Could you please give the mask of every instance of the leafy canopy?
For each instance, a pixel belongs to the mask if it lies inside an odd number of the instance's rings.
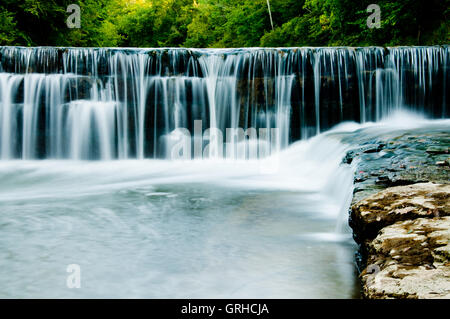
[[[343,45],[357,46],[374,45],[428,45],[449,43],[450,38],[449,9],[450,0],[380,0],[376,2],[381,8],[381,29],[370,29],[365,25],[369,14],[365,9],[374,0],[270,0],[274,29],[270,23],[266,0],[41,0],[2,0],[0,4],[0,45],[18,45],[85,46],[180,47],[238,47],[261,46],[330,46]],[[77,3],[81,9],[81,29],[69,29],[65,23],[70,13],[65,12],[70,3]]]

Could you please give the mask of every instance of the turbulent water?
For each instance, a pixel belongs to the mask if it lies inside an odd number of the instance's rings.
[[[332,139],[296,145],[280,158],[278,173],[262,174],[260,168],[266,164],[255,161],[238,162],[206,160],[185,162],[152,160],[93,162],[49,161],[15,161],[0,163],[0,229],[2,236],[0,247],[0,296],[5,297],[76,297],[229,298],[262,297],[270,298],[349,297],[356,293],[353,258],[354,249],[349,235],[336,232],[336,221],[348,188],[352,180],[351,170],[336,170],[344,148]],[[77,263],[81,268],[81,289],[68,289],[66,266]],[[346,187],[339,190],[332,186],[336,183]]]
[[[69,297],[232,298],[347,298],[359,296],[354,263],[355,246],[347,225],[347,210],[352,193],[353,167],[340,164],[347,149],[355,145],[345,145],[340,142],[343,137],[357,142],[359,137],[383,135],[393,131],[397,134],[430,128],[449,129],[450,121],[424,121],[402,115],[397,121],[363,125],[347,124],[308,140],[295,143],[273,158],[242,161],[218,160],[170,161],[165,160],[83,161],[3,161],[0,166],[0,297]],[[69,289],[66,284],[67,276],[66,267],[74,263],[81,267],[81,289]]]
[[[213,298],[346,298],[359,296],[354,264],[355,247],[347,224],[347,210],[352,196],[353,168],[340,163],[350,145],[341,143],[342,136],[352,136],[356,146],[359,136],[428,127],[450,127],[447,120],[427,121],[403,114],[394,122],[368,123],[392,116],[399,110],[408,110],[432,118],[448,118],[448,47],[239,49],[227,50],[50,48],[1,47],[0,56],[0,297],[94,297]],[[216,130],[225,133],[227,128],[277,129],[276,133],[233,139],[223,147],[238,146],[242,153],[219,152]],[[173,160],[169,154],[183,132],[192,133],[187,142],[195,151],[198,139],[201,151],[181,160]],[[81,289],[67,287],[67,266],[72,264],[81,266]],[[264,151],[250,156],[250,149],[255,145]],[[335,125],[349,120],[363,123],[342,124],[328,132]],[[196,133],[195,120],[203,122]]]

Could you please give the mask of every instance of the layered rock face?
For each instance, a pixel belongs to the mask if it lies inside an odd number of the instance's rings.
[[[360,246],[357,258],[362,286],[362,294],[366,298],[450,298],[450,192],[448,155],[450,136],[449,132],[420,132],[383,137],[367,138],[358,149],[351,150],[343,162],[356,164],[354,196],[350,214],[350,225],[353,229],[355,240]]]
[[[362,274],[363,290],[364,295],[369,298],[450,298],[450,217],[444,217],[439,220],[431,220],[424,218],[397,223],[383,229],[376,239],[369,244],[369,268],[370,274],[367,270]]]
[[[362,242],[367,258],[367,267],[361,274],[364,296],[370,298],[450,298],[450,185],[427,183],[421,183],[412,185],[393,187],[371,196],[359,202],[352,207],[352,217],[357,235]]]

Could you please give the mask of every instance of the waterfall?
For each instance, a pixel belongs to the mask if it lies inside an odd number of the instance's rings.
[[[446,96],[449,73],[449,46],[432,47],[358,48],[266,48],[230,49],[194,49],[174,48],[152,49],[21,47],[0,47],[0,159],[94,159],[167,158],[170,146],[177,140],[178,132],[194,132],[195,121],[201,121],[200,138],[201,147],[209,143],[207,156],[213,156],[237,158],[236,153],[220,149],[219,137],[228,142],[230,149],[244,149],[239,158],[250,158],[252,144],[265,148],[266,155],[287,147],[291,142],[316,135],[343,121],[377,121],[400,109],[412,110],[432,118],[444,118],[449,116],[448,100]],[[230,129],[243,129],[244,135],[228,140],[217,132],[225,133]],[[261,129],[276,129],[276,134],[260,134]]]

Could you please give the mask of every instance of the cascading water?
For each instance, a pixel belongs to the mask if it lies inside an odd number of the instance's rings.
[[[449,121],[424,121],[401,115],[401,122],[364,123],[381,120],[400,110],[409,110],[433,118],[449,117],[447,93],[449,47],[439,47],[370,48],[208,49],[129,49],[0,47],[0,282],[0,297],[119,297],[184,298],[346,298],[358,296],[354,263],[355,248],[347,224],[347,210],[352,197],[354,168],[340,164],[350,146],[343,142],[343,137],[357,146],[362,136],[376,138],[390,131],[424,129],[438,125],[440,130],[448,129]],[[82,289],[67,289],[66,284],[66,266],[76,263],[82,270]],[[186,132],[191,134],[187,140],[192,149],[191,160],[170,161]],[[231,138],[223,150],[219,137],[230,129],[246,130],[246,135]],[[354,121],[366,124],[344,123],[330,130],[337,123]]]
[[[218,129],[225,133],[227,128],[278,128],[278,134],[261,139],[270,144],[272,151],[282,149],[295,140],[304,139],[326,130],[343,121],[376,121],[401,108],[413,110],[435,118],[447,117],[449,112],[446,97],[448,78],[449,47],[357,48],[226,49],[214,50],[188,49],[105,49],[83,48],[36,48],[0,47],[0,87],[1,159],[21,158],[26,159],[46,158],[95,159],[163,158],[167,156],[167,136],[176,129],[184,128],[192,132],[195,120],[202,120],[202,132],[208,129]]]

